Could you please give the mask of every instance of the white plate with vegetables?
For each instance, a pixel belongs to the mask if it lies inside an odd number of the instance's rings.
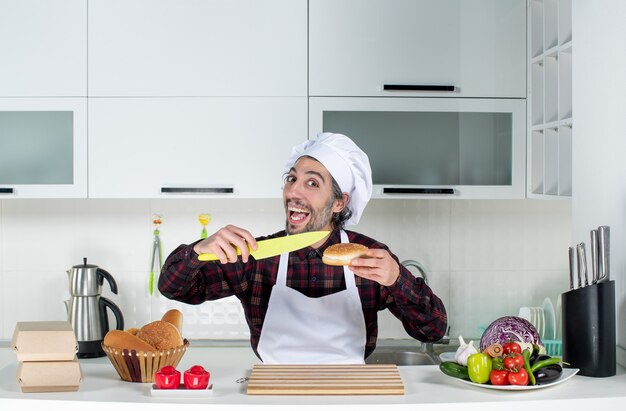
[[[545,388],[560,384],[570,379],[578,373],[579,369],[575,368],[563,368],[561,376],[557,379],[551,382],[542,384],[521,386],[519,385],[502,385],[480,384],[454,377],[450,377],[463,383],[478,387],[487,389],[511,391],[523,391],[539,389]]]

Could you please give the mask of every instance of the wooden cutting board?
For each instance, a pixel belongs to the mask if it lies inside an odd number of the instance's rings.
[[[252,395],[404,395],[404,386],[396,365],[379,364],[355,365],[254,365],[248,381],[247,394]]]

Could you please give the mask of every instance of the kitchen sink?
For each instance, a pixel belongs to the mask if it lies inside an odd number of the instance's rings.
[[[395,350],[385,349],[383,350],[375,350],[365,361],[366,364],[394,364],[400,366],[431,365],[438,365],[439,361],[435,356],[428,353],[417,351]]]

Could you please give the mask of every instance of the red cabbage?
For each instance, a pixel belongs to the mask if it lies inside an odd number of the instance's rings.
[[[542,346],[539,334],[533,324],[523,318],[515,316],[505,316],[497,319],[490,324],[482,335],[480,342],[480,352],[484,350],[490,345],[494,343],[499,343],[503,345],[510,340],[519,342],[534,343]]]

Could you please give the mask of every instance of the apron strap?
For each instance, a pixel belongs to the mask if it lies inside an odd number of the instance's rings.
[[[346,289],[348,289],[356,287],[355,281],[355,277],[354,273],[350,270],[349,270],[348,266],[343,266],[345,285],[346,283]],[[341,230],[341,242],[344,243],[349,243],[349,240],[347,234],[344,230]]]
[[[287,272],[289,257],[289,253],[287,252],[288,253],[283,253],[280,258],[279,263],[276,282],[277,285],[281,285],[286,286],[286,280]]]

